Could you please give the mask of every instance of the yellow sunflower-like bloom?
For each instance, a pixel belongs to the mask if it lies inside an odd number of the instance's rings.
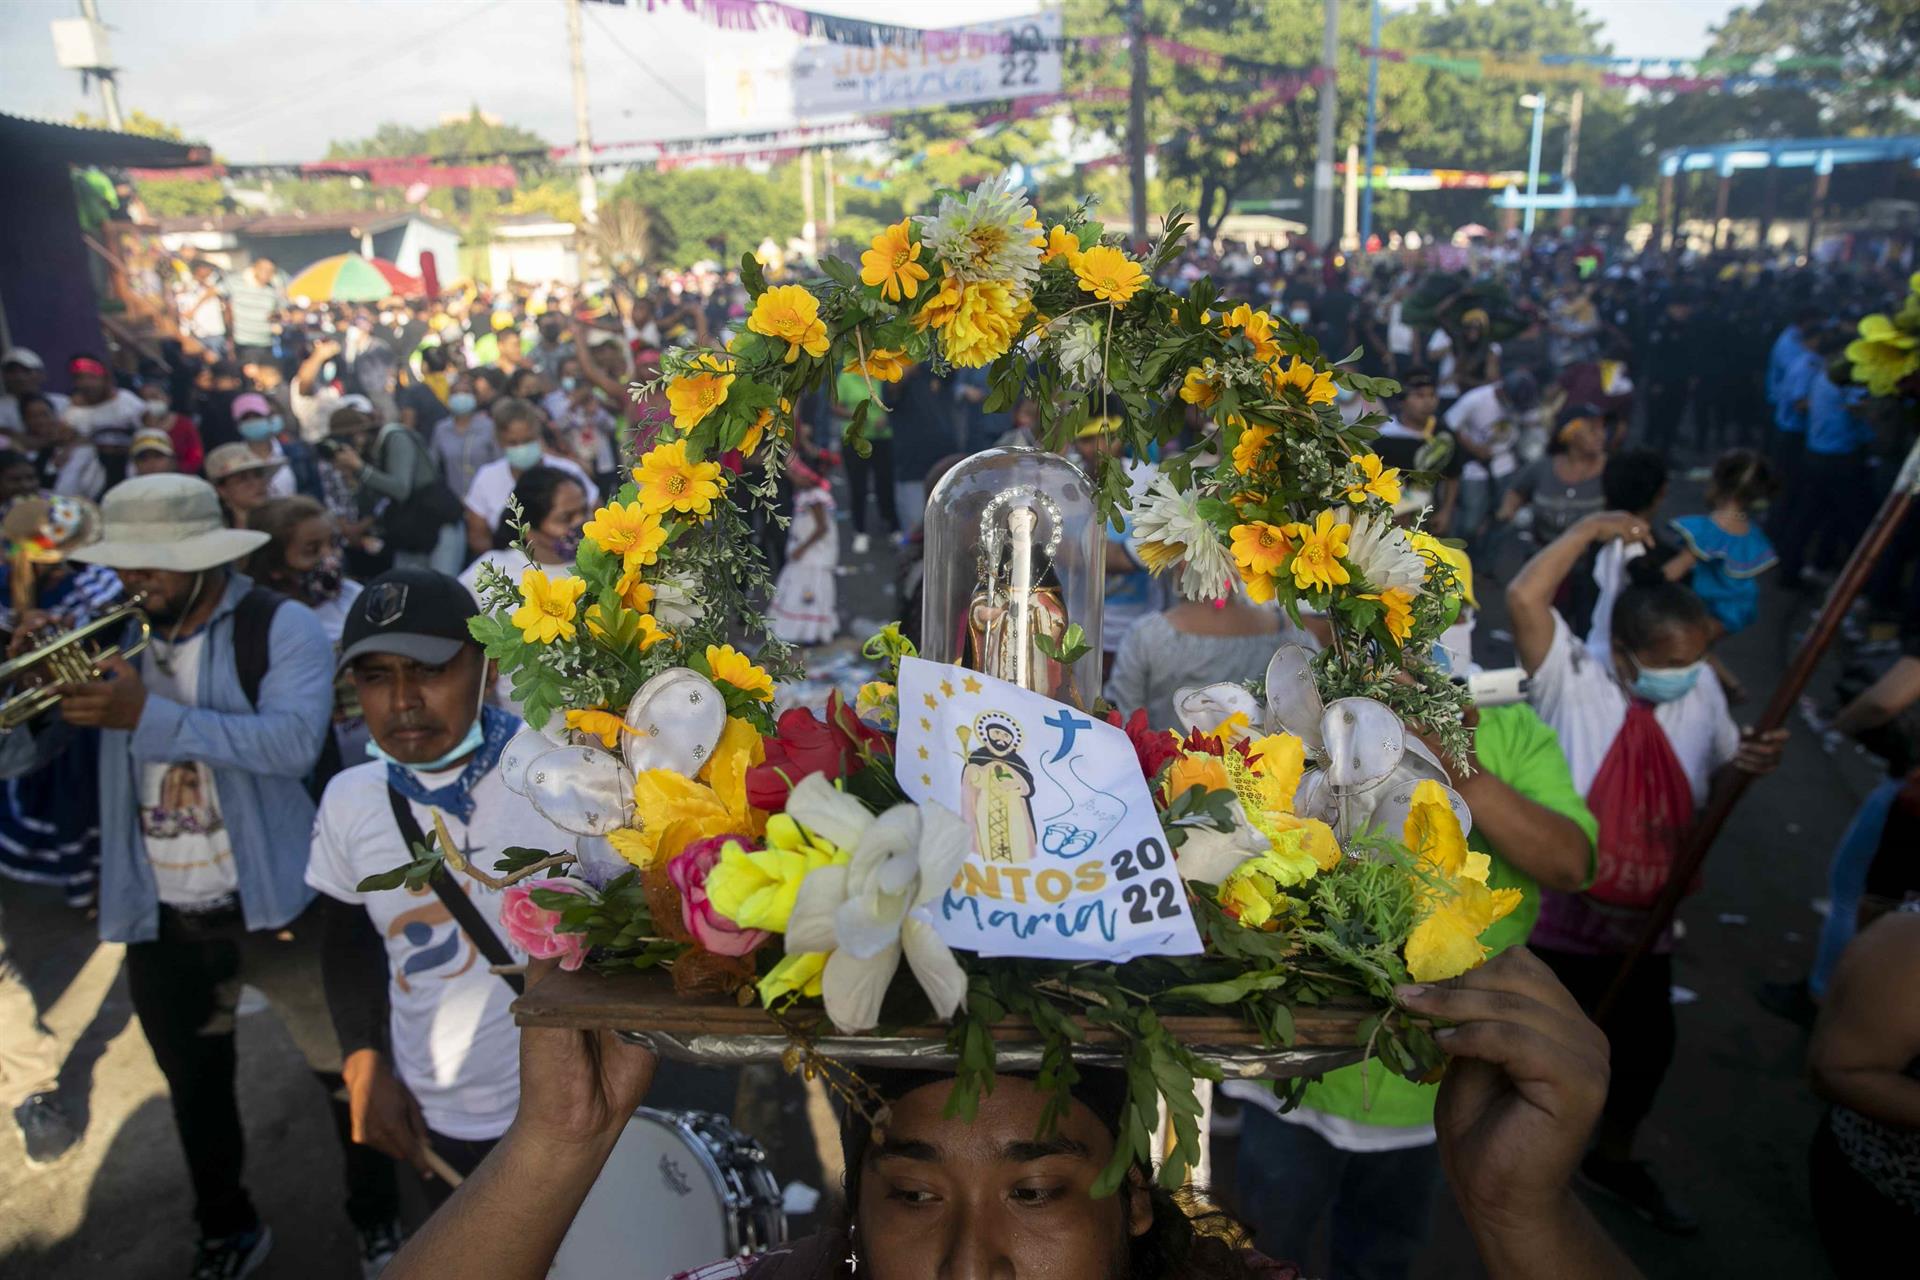
[[[802,285],[785,285],[768,288],[756,302],[747,324],[748,330],[762,335],[781,339],[789,343],[784,362],[793,364],[802,352],[815,357],[824,356],[830,345],[824,321],[820,320],[818,300]]]
[[[911,222],[909,218],[888,227],[873,239],[868,250],[862,254],[860,278],[865,285],[880,287],[883,298],[895,302],[916,297],[921,282],[929,278],[929,270],[918,262],[920,247],[910,236]]]
[[[1292,849],[1275,847],[1247,859],[1234,868],[1219,887],[1219,903],[1227,913],[1245,927],[1260,928],[1278,924],[1279,918],[1292,910],[1292,900],[1281,891],[1287,886],[1303,883],[1318,871],[1311,858]]]
[[[942,331],[943,351],[953,364],[965,367],[980,367],[988,364],[1009,350],[1018,332],[1021,318],[1030,305],[1007,281],[981,281],[962,285],[959,305]]]
[[[1375,498],[1390,505],[1397,504],[1402,496],[1399,468],[1385,468],[1383,462],[1375,453],[1351,455],[1350,460],[1361,471],[1361,479],[1346,490],[1348,501],[1359,503]]]
[[[942,280],[938,288],[931,293],[922,308],[912,316],[912,321],[917,331],[923,332],[930,327],[940,331],[950,324],[958,310],[963,296],[961,284],[954,277],[946,276]]]
[[[1232,553],[1237,566],[1249,577],[1277,573],[1289,554],[1293,551],[1293,544],[1281,528],[1262,521],[1236,525],[1231,529]]]
[[[1429,779],[1418,783],[1404,828],[1404,840],[1415,855],[1426,882],[1422,887],[1423,915],[1407,940],[1405,954],[1410,975],[1418,982],[1447,980],[1480,965],[1488,953],[1479,936],[1486,928],[1521,905],[1522,893],[1517,889],[1490,890],[1486,883],[1490,868],[1488,856],[1468,849],[1465,836],[1440,786]]]
[[[1071,268],[1080,256],[1081,251],[1078,239],[1063,225],[1056,225],[1049,229],[1044,243],[1041,261],[1043,265],[1058,259],[1064,259]]]
[[[1263,376],[1270,391],[1277,396],[1288,386],[1299,390],[1309,404],[1333,403],[1337,397],[1337,389],[1330,373],[1316,371],[1311,363],[1294,356],[1284,371],[1277,361],[1268,367]]]
[[[1385,610],[1384,621],[1388,631],[1396,643],[1404,643],[1413,630],[1413,618],[1411,608],[1413,593],[1401,588],[1388,588],[1379,593],[1364,594],[1359,598],[1379,601]]]
[[[1125,306],[1146,282],[1145,270],[1120,250],[1110,246],[1097,246],[1083,252],[1071,264],[1082,290],[1116,306]]]
[[[656,618],[650,613],[643,613],[640,619],[638,641],[640,650],[644,652],[655,645],[671,639],[671,634],[660,627]]]
[[[1873,314],[1860,319],[1858,326],[1859,337],[1847,345],[1844,355],[1851,362],[1854,381],[1866,384],[1872,395],[1889,397],[1900,383],[1920,369],[1920,333],[1904,332],[1885,314]]]
[[[1232,464],[1236,472],[1242,475],[1251,475],[1258,467],[1261,454],[1276,435],[1275,428],[1254,423],[1243,430],[1232,452]]]
[[[612,501],[596,512],[583,528],[583,536],[603,551],[642,566],[654,563],[668,533],[656,514],[645,509],[637,502],[628,504]]]
[[[1205,409],[1209,408],[1220,399],[1221,387],[1219,376],[1210,362],[1202,366],[1191,367],[1186,371],[1178,397],[1186,403]]]
[[[1298,589],[1327,589],[1351,581],[1349,572],[1340,561],[1347,554],[1351,525],[1337,521],[1333,511],[1322,511],[1313,525],[1297,522],[1286,525],[1283,532],[1298,543],[1298,549],[1290,565]]]
[[[709,354],[701,356],[695,370],[673,379],[667,385],[666,393],[675,426],[682,431],[691,429],[725,402],[735,376],[720,359]]]
[[[511,615],[511,623],[521,630],[524,641],[528,643],[549,644],[558,639],[571,641],[576,633],[577,602],[585,591],[586,583],[578,577],[552,579],[538,569],[528,568],[521,576],[520,592],[523,603]]]
[[[712,677],[716,682],[728,684],[761,701],[771,701],[774,694],[773,681],[769,675],[731,645],[707,646],[705,655]]]
[[[864,361],[856,354],[846,362],[845,372],[871,377],[874,381],[890,383],[899,381],[911,365],[904,350],[884,348],[874,348],[866,357]]]
[[[1255,358],[1262,361],[1275,359],[1281,354],[1276,333],[1276,324],[1271,312],[1242,303],[1222,318],[1221,327],[1223,336],[1243,335],[1252,345]]]
[[[721,491],[721,468],[717,462],[693,462],[688,459],[686,441],[672,441],[657,445],[644,455],[633,474],[638,490],[636,501],[643,512],[657,516],[669,511],[704,517]]]

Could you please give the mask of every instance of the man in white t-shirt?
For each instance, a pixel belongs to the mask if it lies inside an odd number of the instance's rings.
[[[514,1119],[518,1096],[518,1035],[509,1011],[514,981],[489,970],[488,950],[527,958],[504,943],[498,891],[442,868],[443,885],[361,890],[364,880],[410,862],[413,841],[430,837],[436,812],[476,867],[489,868],[508,847],[565,849],[572,839],[507,789],[496,765],[520,720],[482,702],[490,664],[466,628],[478,608],[458,581],[430,570],[406,567],[377,577],[355,601],[343,630],[341,666],[353,676],[376,759],[344,770],[327,785],[316,819],[305,880],[336,903],[324,956],[329,998],[342,1048],[355,1140],[422,1167],[427,1146],[463,1175],[475,1168]],[[465,922],[450,908],[448,894],[464,894],[474,911]],[[437,1204],[451,1189],[429,1181],[428,1194]]]
[[[1445,425],[1454,432],[1463,459],[1454,533],[1471,541],[1497,505],[1508,478],[1518,469],[1516,446],[1525,417],[1539,404],[1539,387],[1531,374],[1517,370],[1498,382],[1477,387],[1463,394],[1445,414]]]
[[[578,463],[548,448],[545,425],[538,410],[530,402],[514,397],[500,397],[492,404],[491,413],[496,439],[504,455],[478,468],[464,499],[469,550],[477,554],[493,548],[495,531],[521,474],[536,466],[554,467],[575,477],[585,490],[589,509],[598,506],[598,489]]]

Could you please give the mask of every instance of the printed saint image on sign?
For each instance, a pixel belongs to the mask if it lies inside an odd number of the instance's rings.
[[[897,771],[902,787],[913,800],[939,802],[962,816],[974,833],[974,849],[952,887],[927,907],[935,930],[950,947],[992,956],[1121,961],[1148,954],[1190,955],[1202,950],[1180,879],[1132,746],[1124,732],[1072,707],[968,669],[907,657],[900,669]]]

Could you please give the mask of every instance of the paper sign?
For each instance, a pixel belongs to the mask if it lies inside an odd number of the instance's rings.
[[[973,851],[949,890],[926,907],[935,930],[950,947],[983,955],[1121,962],[1142,955],[1191,955],[1202,951],[1186,896],[1133,747],[1123,731],[1067,705],[964,668],[908,658],[901,661],[896,768],[902,787],[913,800],[938,802],[965,818],[974,833]]]
[[[958,31],[992,39],[912,48],[824,43],[799,44],[790,51],[712,54],[707,60],[705,72],[705,120],[710,131],[776,128],[855,115],[912,111],[958,104],[1060,94],[1062,87],[1062,16],[1056,11],[961,27]]]

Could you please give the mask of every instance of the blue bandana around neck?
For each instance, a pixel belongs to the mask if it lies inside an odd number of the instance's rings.
[[[387,779],[390,786],[406,799],[454,814],[464,823],[471,822],[475,807],[472,789],[482,777],[496,766],[505,746],[522,725],[519,717],[491,705],[481,707],[482,742],[454,782],[435,788],[426,787],[410,768],[388,761]]]

